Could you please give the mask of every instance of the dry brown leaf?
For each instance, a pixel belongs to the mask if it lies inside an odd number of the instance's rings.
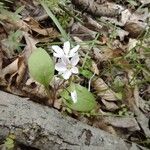
[[[26,66],[24,62],[24,58],[20,57],[19,57],[10,64],[4,68],[2,69],[1,73],[0,77],[1,75],[1,80],[3,84],[1,84],[1,86],[6,87],[5,90],[12,93],[16,95],[19,95],[24,96],[24,93],[22,93],[20,85],[20,83],[22,84],[23,82],[26,69]]]
[[[94,55],[95,59],[99,61],[99,62],[106,61],[112,58],[113,58],[113,50],[105,46],[103,48],[102,46],[99,50],[99,48],[95,48],[93,49],[94,51]]]
[[[117,134],[114,128],[110,125],[109,126],[106,122],[105,123],[103,119],[98,119],[100,120],[94,121],[93,126],[97,128],[101,128],[100,129],[105,131],[116,136],[117,136]]]
[[[21,82],[23,83],[24,78],[26,71],[27,65],[26,67],[25,61],[23,57],[19,57],[18,66],[17,76],[16,81],[16,85],[19,86]]]
[[[82,38],[80,39],[85,39],[83,40],[88,39],[88,40],[91,39],[95,39],[95,38],[97,34],[97,32],[91,30],[82,25],[83,24],[78,23],[74,23],[72,27],[71,32],[73,35],[76,35],[77,33],[78,37]]]
[[[14,31],[19,29],[23,31],[28,32],[30,29],[28,25],[22,20],[21,19],[19,20],[12,19],[11,16],[10,18],[8,14],[8,17],[6,12],[6,15],[0,15],[0,19],[3,21],[4,25],[3,27],[5,28],[5,32],[6,30],[8,34],[9,31]]]
[[[26,93],[28,96],[28,97],[32,98],[31,97],[36,100],[35,98],[37,98],[37,101],[41,100],[39,99],[46,101],[48,99],[44,86],[40,84],[31,78],[29,78],[26,82],[22,89],[22,91]]]
[[[53,107],[59,110],[61,109],[63,101],[61,100],[63,99],[56,99],[54,102]]]
[[[99,75],[99,70],[96,63],[93,61],[92,60],[92,65],[90,69],[91,69],[91,70],[94,74]]]
[[[89,16],[84,16],[84,20],[85,24],[84,23],[85,27],[86,27],[94,31],[96,31],[100,32],[102,28],[102,25],[101,25],[95,20]]]
[[[110,111],[114,111],[118,109],[120,108],[113,102],[110,102],[109,100],[109,102],[103,99],[101,99],[101,100],[104,105],[106,110]]]
[[[6,74],[10,74],[10,75],[16,72],[17,72],[18,68],[18,63],[19,59],[18,58],[16,59],[10,64],[4,68],[2,70],[2,75],[5,76]]]
[[[134,94],[135,103],[137,107],[139,107],[139,103],[140,99],[139,94],[139,90],[137,85],[135,85],[133,94]]]
[[[0,49],[0,73],[2,69],[3,59],[3,54],[1,48]]]
[[[40,24],[34,19],[31,17],[26,18],[25,20],[28,24],[31,29],[32,30],[36,32],[41,35],[46,36],[50,36],[51,38],[54,37],[56,38],[58,36],[58,32],[55,30],[53,29],[55,28],[42,28]]]
[[[104,81],[103,79],[99,78],[94,80],[93,79],[92,84],[93,87],[96,91],[98,96],[99,96],[103,99],[109,101],[116,101],[119,99],[114,95],[116,95],[114,91],[112,91]]]
[[[23,32],[26,41],[26,45],[27,44],[22,53],[22,54],[26,59],[27,61],[32,52],[36,49],[36,44],[39,42],[37,40],[31,37],[30,36],[29,34],[24,32],[24,34]]]

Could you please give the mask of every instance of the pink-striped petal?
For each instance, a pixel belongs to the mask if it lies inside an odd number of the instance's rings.
[[[76,46],[70,50],[69,57],[73,57],[76,53],[78,50],[80,46],[78,45]]]
[[[53,46],[52,47],[52,48],[54,51],[55,56],[59,58],[63,57],[64,56],[64,52],[63,51],[59,46],[55,45]]]
[[[66,56],[68,56],[70,49],[70,42],[68,41],[64,43],[63,50]]]

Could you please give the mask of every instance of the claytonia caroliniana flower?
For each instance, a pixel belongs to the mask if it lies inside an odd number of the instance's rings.
[[[68,58],[64,57],[61,59],[59,59],[55,66],[55,68],[58,72],[58,74],[61,74],[63,78],[67,80],[68,79],[69,79],[72,74],[77,74],[79,72],[77,67],[76,66],[79,61],[79,57],[78,54],[74,55],[71,59],[70,61]]]
[[[71,97],[73,102],[76,103],[77,101],[77,92],[75,90],[71,92]]]
[[[78,50],[80,46],[78,45],[71,49],[70,50],[71,46],[70,48],[70,42],[68,41],[67,40],[64,44],[63,49],[56,45],[53,45],[52,48],[54,51],[54,55],[53,53],[54,57],[58,58],[62,58],[65,57],[70,58],[76,55]]]

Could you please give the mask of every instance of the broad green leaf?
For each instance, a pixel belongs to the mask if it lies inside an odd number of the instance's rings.
[[[96,106],[96,102],[94,97],[92,93],[90,92],[84,87],[78,84],[73,84],[63,91],[61,95],[63,99],[65,104],[70,108],[73,110],[79,111],[82,112],[89,112],[95,108]],[[74,89],[75,90],[77,94],[77,102],[75,103],[74,104],[71,98],[71,93]]]
[[[29,71],[32,77],[38,82],[42,84],[46,87],[50,84],[49,83],[53,77],[54,75],[54,64],[51,58],[47,52],[43,49],[41,48],[37,48],[31,55],[29,58],[28,63]]]

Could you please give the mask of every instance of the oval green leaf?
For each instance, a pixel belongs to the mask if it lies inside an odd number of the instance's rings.
[[[88,89],[78,84],[73,84],[73,88],[72,90],[72,85],[68,87],[68,88],[63,91],[61,95],[64,101],[64,102],[67,106],[68,107],[72,109],[73,110],[81,112],[89,112],[95,108],[96,108],[96,103],[95,98],[92,93],[87,90]],[[71,93],[74,89],[75,90],[77,94],[77,102],[75,103],[73,102],[71,97]]]
[[[31,55],[28,60],[28,65],[30,74],[35,80],[41,84],[42,84],[46,87],[48,86],[50,82],[54,75],[54,65],[53,61],[49,55],[45,50],[41,48],[36,48],[38,49],[35,49],[33,53]]]

